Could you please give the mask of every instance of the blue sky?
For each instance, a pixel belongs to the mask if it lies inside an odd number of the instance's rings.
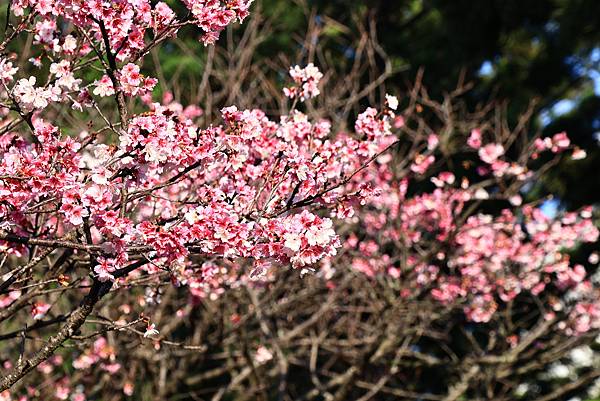
[[[600,70],[598,66],[600,65],[600,47],[594,49],[585,57],[572,57],[567,60],[567,63],[571,64],[575,73],[580,75],[589,77],[592,81],[594,86],[594,93],[600,97]],[[549,109],[545,110],[540,114],[541,122],[544,126],[550,123],[552,119],[565,114],[571,111],[576,106],[578,99],[562,99],[553,104]],[[486,77],[494,74],[494,66],[492,60],[487,60],[482,63],[478,72],[479,76]]]

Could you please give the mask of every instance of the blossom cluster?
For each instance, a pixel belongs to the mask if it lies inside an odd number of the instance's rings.
[[[358,184],[345,188],[350,179],[396,141],[386,114],[370,109],[362,116],[357,135],[332,133],[330,121],[313,121],[296,109],[274,122],[259,110],[239,110],[234,106],[222,109],[223,124],[202,129],[193,122],[199,112],[170,102],[167,95],[166,104],[148,103],[149,111],[128,117],[126,129],[111,131],[118,134],[118,142],[110,146],[97,140],[99,135],[83,132],[77,137],[66,136],[59,127],[44,119],[42,109],[30,116],[35,141],[29,141],[15,132],[0,134],[0,219],[4,222],[2,232],[21,238],[31,238],[33,226],[37,232],[36,239],[93,255],[93,264],[88,274],[99,283],[116,283],[121,287],[145,274],[151,277],[168,271],[173,283],[187,287],[192,298],[218,297],[227,287],[269,279],[274,269],[285,265],[311,272],[323,258],[335,256],[341,244],[332,219],[316,209],[330,210],[332,215],[342,219],[352,217],[355,208],[378,193],[371,186]],[[101,338],[74,361],[74,367],[81,370],[97,364],[112,375],[121,368]],[[145,81],[134,64],[127,64],[116,74],[121,90],[131,96],[145,96]],[[0,239],[2,250],[16,258],[31,252],[23,242]],[[54,312],[52,303],[40,300],[31,307],[33,320],[44,320]],[[113,80],[107,75],[94,85],[96,96],[115,96]],[[57,384],[57,397],[86,398],[65,379]],[[20,295],[19,290],[0,296],[2,304],[11,305]],[[141,257],[149,262],[126,275],[120,273]],[[158,334],[158,329],[149,325],[143,337],[151,338]],[[75,242],[66,239],[85,234]],[[196,258],[208,259],[199,265]]]
[[[346,192],[344,182],[395,141],[387,116],[371,108],[358,118],[357,133],[366,135],[363,141],[346,134],[332,135],[328,121],[311,122],[302,112],[294,110],[278,122],[271,121],[261,110],[239,110],[233,106],[222,109],[224,125],[200,129],[181,109],[177,113],[168,105],[153,103],[150,111],[130,117],[126,131],[120,133],[118,147],[90,143],[88,133],[77,140],[61,134],[60,129],[35,115],[32,120],[40,147],[12,134],[3,135],[0,193],[3,201],[0,214],[3,220],[11,221],[11,233],[27,236],[34,210],[58,209],[58,214],[47,220],[42,230],[44,239],[53,239],[51,232],[65,233],[83,226],[90,230],[91,246],[102,244],[93,273],[100,282],[116,280],[115,273],[130,263],[133,249],[143,250],[154,261],[144,268],[151,274],[159,265],[171,270],[175,266],[185,266],[171,271],[179,283],[190,283],[190,255],[232,258],[250,258],[263,269],[274,264],[290,264],[294,267],[312,266],[324,257],[334,256],[340,244],[331,220],[305,209],[313,204],[334,210],[334,215],[342,218],[351,217],[355,206],[375,194],[369,186],[359,185]],[[139,70],[127,63],[121,78],[123,89],[132,82],[132,95],[140,81]],[[21,254],[25,249],[22,245],[6,243],[8,253]],[[208,283],[215,279],[210,271],[200,270]]]
[[[354,234],[344,239],[345,257],[351,257],[350,265],[368,276],[386,274],[408,285],[401,295],[410,298],[426,292],[433,300],[447,306],[459,306],[471,322],[486,323],[507,304],[525,294],[542,298],[558,290],[564,297],[549,296],[545,319],[552,319],[558,314],[569,315],[560,325],[569,334],[581,334],[600,327],[600,306],[597,289],[593,283],[593,269],[571,261],[569,251],[584,243],[598,242],[599,232],[592,219],[593,209],[589,207],[576,212],[566,212],[555,218],[546,216],[540,208],[523,202],[524,193],[503,191],[509,182],[522,188],[534,175],[525,165],[510,160],[503,145],[495,142],[484,144],[482,132],[475,128],[466,141],[465,151],[474,151],[481,164],[474,168],[477,178],[456,176],[452,171],[440,171],[433,165],[434,157],[430,143],[438,143],[427,138],[422,146],[429,151],[414,154],[410,170],[415,175],[393,180],[390,161],[377,162],[355,179],[361,182],[370,182],[381,189],[385,196],[369,199],[365,207],[360,209],[358,224],[364,235],[360,237]],[[534,142],[532,154],[547,150],[556,154],[572,148],[566,134],[561,133]],[[502,200],[505,205],[495,213],[480,212],[463,216],[472,205],[490,200]],[[371,111],[366,115],[362,115],[357,123],[357,131],[372,136],[382,128],[369,122],[375,112]],[[410,195],[411,188],[417,188],[424,175],[430,177],[433,188]],[[599,261],[593,253],[590,259],[591,267]],[[406,257],[401,259],[394,256],[398,252],[406,252]]]
[[[291,99],[295,99],[297,98],[302,101],[318,96],[320,93],[318,86],[323,75],[313,63],[309,63],[306,67],[302,68],[297,65],[292,68],[290,68],[289,73],[295,84],[295,86],[284,88],[284,94]]]
[[[76,46],[70,41],[63,41],[58,35],[56,17],[62,17],[88,31],[89,36],[106,33],[111,48],[119,50],[117,58],[122,61],[133,58],[145,49],[144,38],[147,30],[152,30],[155,35],[173,35],[172,29],[189,23],[197,26],[203,30],[202,41],[206,44],[213,44],[218,38],[221,31],[228,25],[236,20],[243,21],[248,14],[251,0],[183,0],[184,4],[194,18],[187,20],[178,20],[176,14],[167,3],[161,1],[154,4],[148,0],[123,0],[110,2],[71,0],[47,0],[43,1],[25,0],[18,0],[11,3],[12,11],[19,16],[32,11],[38,13],[44,18],[36,24],[36,39],[41,43],[72,52]],[[79,50],[89,51],[89,47]]]

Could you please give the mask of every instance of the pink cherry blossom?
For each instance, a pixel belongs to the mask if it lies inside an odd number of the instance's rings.
[[[491,143],[480,148],[478,152],[480,159],[486,163],[491,164],[497,161],[499,157],[503,155],[505,151],[503,145]]]
[[[159,334],[159,331],[155,328],[155,324],[152,323],[147,326],[146,331],[145,331],[143,336],[146,338],[151,337],[153,337]]]
[[[39,320],[43,319],[51,307],[51,305],[46,303],[41,302],[36,302],[32,308],[31,313],[31,314],[34,320]]]
[[[469,137],[467,141],[468,146],[469,146],[474,149],[478,149],[481,147],[482,143],[481,131],[478,129],[473,129],[471,132]]]
[[[292,99],[298,98],[302,101],[318,96],[320,93],[318,86],[319,82],[323,75],[313,63],[309,63],[306,67],[302,68],[297,65],[290,69],[289,73],[296,85],[297,86],[286,88],[285,87],[284,92],[286,96]]]

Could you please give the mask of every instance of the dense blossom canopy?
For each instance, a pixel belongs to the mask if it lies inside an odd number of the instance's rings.
[[[370,278],[383,275],[412,284],[397,296],[408,298],[425,293],[442,306],[459,304],[467,320],[485,324],[505,305],[524,293],[542,297],[545,292],[561,293],[545,306],[544,318],[551,321],[561,316],[561,330],[576,336],[600,327],[600,295],[583,265],[570,262],[568,251],[581,243],[598,241],[598,230],[592,222],[592,207],[548,218],[535,203],[523,203],[526,183],[536,178],[534,160],[567,152],[576,160],[586,156],[572,147],[565,132],[532,142],[515,154],[510,138],[501,140],[478,128],[460,136],[458,150],[473,157],[476,180],[444,164],[446,138],[434,132],[406,139],[398,99],[387,94],[382,108],[369,107],[357,116],[353,132],[336,132],[328,120],[311,120],[299,105],[318,95],[322,74],[314,64],[289,69],[292,85],[283,91],[294,102],[290,112],[275,119],[260,110],[239,110],[235,105],[221,108],[222,125],[198,126],[199,106],[184,107],[170,99],[159,103],[151,96],[158,79],[143,74],[140,63],[153,46],[175,35],[185,24],[199,27],[204,44],[213,44],[228,24],[246,19],[251,1],[183,0],[189,15],[180,18],[166,3],[143,0],[98,1],[16,0],[10,5],[17,23],[12,38],[32,28],[36,53],[31,62],[40,68],[34,75],[19,70],[10,54],[0,58],[2,128],[0,136],[0,248],[11,262],[0,283],[0,306],[8,311],[27,295],[26,284],[18,280],[54,250],[63,250],[65,259],[74,256],[87,267],[55,278],[61,286],[82,282],[92,288],[86,298],[91,306],[109,291],[125,290],[134,279],[167,271],[173,285],[187,287],[192,298],[217,297],[229,288],[273,279],[273,270],[290,266],[304,273],[319,270],[326,281],[334,269],[354,268]],[[91,348],[73,359],[73,368],[84,371],[97,363],[107,373],[121,369],[105,337],[98,337]],[[98,119],[89,131],[75,133],[53,121],[58,105],[68,106],[70,113],[89,113]],[[42,295],[30,303],[31,320],[43,322],[59,305]],[[56,398],[85,400],[85,392],[64,378],[56,384]],[[37,370],[50,372],[63,362],[58,355],[47,359],[60,344],[58,339],[51,351],[40,351]],[[8,388],[33,367],[6,360],[3,367],[16,369],[1,383]],[[70,334],[84,323],[86,308],[66,322]],[[478,207],[490,200],[504,201],[500,212],[486,212]],[[157,338],[161,329],[146,319],[145,338]],[[401,161],[394,152],[407,142],[412,150]],[[262,347],[255,357],[261,363],[270,359],[269,351]],[[18,399],[6,391],[0,400]],[[86,74],[92,65],[103,72]]]

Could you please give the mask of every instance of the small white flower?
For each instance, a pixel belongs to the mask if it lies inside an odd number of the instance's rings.
[[[515,395],[518,397],[522,397],[527,394],[527,393],[530,389],[530,385],[527,383],[520,383],[515,390]]]
[[[478,150],[478,153],[481,160],[489,164],[493,164],[500,156],[504,154],[504,147],[499,144],[491,143],[483,147]]]
[[[313,268],[302,268],[300,272],[300,276],[302,279],[305,275],[310,274],[314,274],[316,270]]]
[[[77,40],[71,35],[67,35],[64,40],[63,47],[62,45],[63,50],[64,50],[68,52],[73,52],[76,50],[77,44]]]
[[[398,97],[387,94],[385,95],[387,107],[388,106],[391,110],[397,110],[399,103],[397,98]]]
[[[194,224],[200,220],[199,216],[196,210],[188,210],[184,215],[184,217],[189,224]]]
[[[482,200],[489,199],[489,194],[485,189],[481,188],[478,188],[474,194],[474,198],[477,199]]]
[[[14,76],[18,70],[18,68],[17,67],[13,67],[13,63],[3,58],[4,59],[0,59],[0,80],[4,81],[5,82],[12,81]]]
[[[53,74],[60,78],[61,77],[65,75],[70,73],[70,64],[67,60],[63,60],[58,63],[52,63],[49,70],[51,74]]]
[[[97,265],[94,269],[94,271],[97,275],[98,280],[102,282],[113,281],[115,280],[115,278],[105,267],[101,265]]]
[[[588,367],[593,365],[594,361],[594,351],[588,346],[582,346],[573,349],[570,353],[570,357],[576,367]]]
[[[285,242],[284,241],[284,246],[290,249],[295,252],[299,251],[301,247],[301,240],[298,234],[288,233],[287,232],[284,236]]]
[[[520,206],[522,203],[522,197],[519,195],[514,195],[509,198],[509,202],[514,206]]]
[[[145,150],[145,160],[149,162],[153,162],[160,163],[165,162],[168,158],[168,154],[165,148],[159,146],[151,143],[146,145]]]
[[[100,167],[96,169],[92,175],[92,178],[91,178],[93,182],[99,185],[107,185],[110,177],[110,171],[103,167]]]
[[[153,323],[149,325],[148,325],[146,330],[143,336],[145,338],[147,338],[155,336],[159,334],[159,331],[155,328],[155,324]]]
[[[94,83],[95,87],[93,91],[94,95],[102,97],[110,96],[114,94],[114,88],[112,82],[108,76],[104,76],[99,80]]]
[[[272,352],[265,347],[264,346],[260,346],[257,350],[254,357],[255,360],[258,364],[262,364],[272,359],[274,357],[273,356]]]
[[[585,150],[578,148],[576,148],[573,152],[571,158],[574,160],[581,160],[586,158],[587,156],[587,154]]]
[[[567,366],[563,364],[557,363],[552,365],[548,373],[549,373],[550,377],[555,378],[561,379],[562,378],[567,378],[570,374],[571,372],[568,366]]]
[[[327,245],[330,241],[335,235],[335,231],[332,227],[332,221],[328,219],[324,219],[322,226],[318,227],[311,227],[306,233],[306,237],[308,244],[312,246],[317,245]]]

